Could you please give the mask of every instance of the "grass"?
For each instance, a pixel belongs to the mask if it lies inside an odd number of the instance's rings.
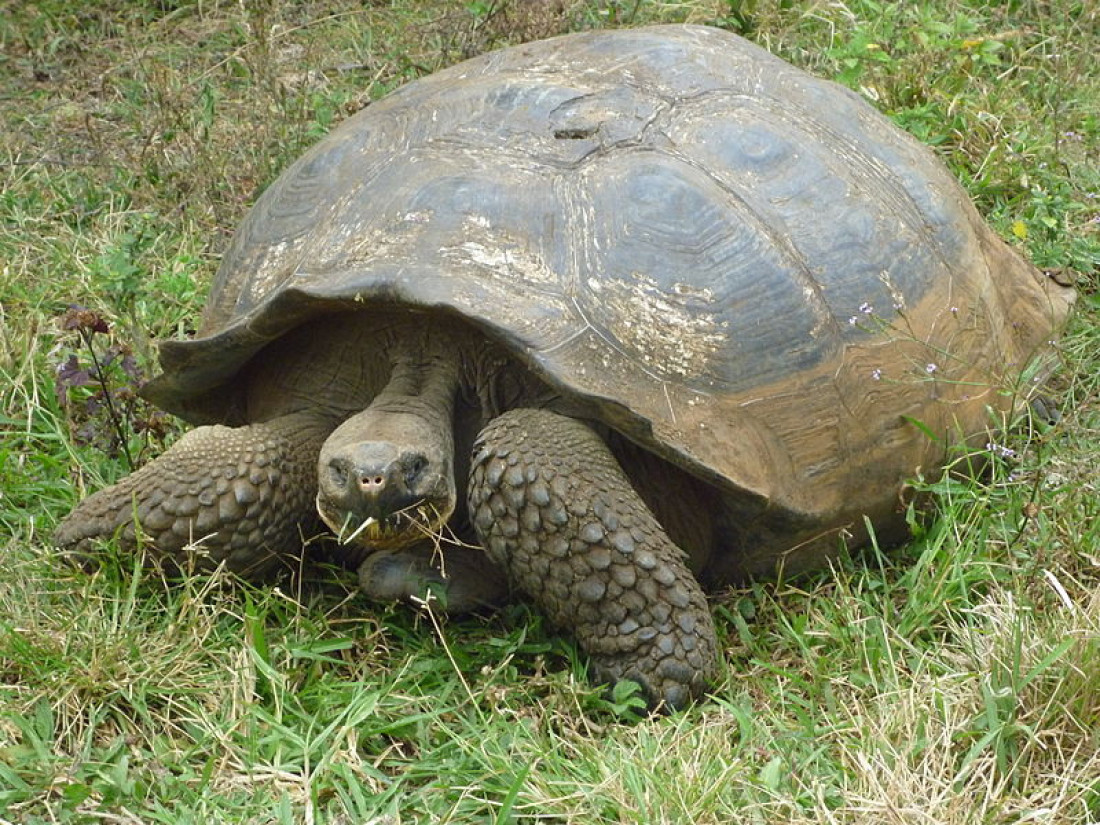
[[[1100,9],[1083,1],[759,2],[596,2],[520,0],[477,2],[303,3],[104,0],[96,4],[6,3],[0,16],[0,491],[0,822],[246,823],[565,822],[1100,823],[1100,816],[1100,144]],[[71,377],[89,364],[82,333],[112,360],[113,394],[153,369],[151,340],[192,330],[219,253],[250,202],[299,152],[345,116],[398,84],[486,49],[579,28],[657,21],[711,22],[741,31],[791,61],[852,86],[942,154],[996,229],[1043,266],[1077,274],[1079,313],[1059,347],[1063,367],[1052,385],[1064,411],[1060,424],[1017,428],[985,481],[914,480],[932,495],[934,518],[915,519],[909,545],[851,560],[798,582],[760,583],[715,598],[727,665],[709,700],[680,715],[637,721],[628,695],[606,697],[588,685],[583,658],[522,605],[487,620],[449,621],[363,606],[347,578],[319,575],[265,589],[213,577],[165,588],[133,558],[111,558],[94,575],[60,565],[48,532],[79,496],[127,472],[126,448],[140,463],[174,432],[134,402],[123,407],[125,445],[112,438],[99,386]],[[109,328],[62,322],[73,303],[87,308]]]

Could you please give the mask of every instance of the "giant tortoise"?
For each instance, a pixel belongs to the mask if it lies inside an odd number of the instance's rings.
[[[492,603],[506,591],[529,600],[579,642],[600,680],[636,680],[654,705],[681,706],[705,687],[720,656],[705,589],[820,562],[841,546],[905,536],[900,490],[913,474],[943,466],[948,446],[983,436],[1024,396],[1019,376],[1063,322],[1071,299],[995,236],[935,156],[843,87],[812,77],[733,34],[697,25],[575,34],[497,51],[410,83],[350,118],[289,168],[258,200],[223,257],[196,337],[161,345],[162,374],[144,389],[148,399],[198,426],[150,464],[79,504],[56,531],[57,544],[83,556],[102,537],[151,547],[163,560],[215,564],[256,576],[299,557],[321,518],[340,539],[342,559],[359,568],[363,591],[376,599],[435,597],[453,611]]]

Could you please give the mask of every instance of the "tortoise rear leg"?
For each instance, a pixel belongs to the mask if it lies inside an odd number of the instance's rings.
[[[184,570],[194,566],[208,568],[224,563],[229,570],[245,576],[262,576],[286,559],[300,556],[302,524],[311,529],[318,523],[315,511],[317,484],[316,463],[321,444],[336,424],[306,412],[241,427],[203,426],[190,431],[161,456],[119,482],[86,498],[61,522],[54,534],[55,544],[79,557],[88,557],[96,541],[117,535],[121,547],[135,549],[140,534],[154,549],[156,557]]]
[[[687,567],[685,554],[670,539],[634,489],[604,442],[584,423],[547,411],[521,408],[497,417],[482,431],[475,446],[468,493],[472,520],[489,557],[505,569],[513,586],[529,595],[557,626],[570,630],[594,663],[597,679],[613,681],[630,679],[642,685],[652,706],[681,707],[703,690],[716,669],[717,644],[713,622],[702,589]]]

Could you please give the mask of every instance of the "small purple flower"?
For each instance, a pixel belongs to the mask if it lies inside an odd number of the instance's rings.
[[[858,308],[859,312],[866,314],[871,314],[873,311],[873,306],[867,302],[863,302]]]
[[[876,368],[871,371],[871,378],[876,381],[881,380],[882,376],[882,369]]]
[[[929,362],[925,366],[925,372],[930,375],[934,374],[938,370],[938,366],[934,363]]]
[[[858,323],[858,319],[859,320],[857,316],[852,316],[848,319],[848,323],[850,326],[854,326]]]
[[[1010,458],[1015,457],[1016,453],[1012,448],[993,442],[987,442],[985,446],[987,451],[1002,458]]]

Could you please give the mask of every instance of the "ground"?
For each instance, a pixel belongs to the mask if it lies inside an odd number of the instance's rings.
[[[1100,8],[1080,0],[923,0],[914,3],[704,0],[419,2],[161,2],[9,3],[0,17],[0,525],[0,822],[453,822],[1100,823],[1100,398]],[[95,574],[59,564],[48,533],[73,502],[156,453],[180,428],[142,405],[132,390],[155,366],[151,341],[192,330],[219,255],[250,202],[302,150],[342,119],[400,83],[490,48],[579,28],[632,25],[660,20],[713,23],[738,31],[802,67],[848,84],[941,154],[998,232],[1040,265],[1078,283],[1079,312],[1058,347],[1061,368],[1049,387],[1063,414],[1055,426],[1027,418],[986,449],[993,466],[983,481],[913,475],[931,503],[906,546],[868,554],[797,582],[761,583],[715,597],[724,668],[709,700],[670,718],[638,719],[636,695],[604,695],[587,683],[583,658],[526,608],[464,621],[368,608],[354,592],[354,578],[315,572],[262,589],[208,576],[169,588],[108,547]]]

